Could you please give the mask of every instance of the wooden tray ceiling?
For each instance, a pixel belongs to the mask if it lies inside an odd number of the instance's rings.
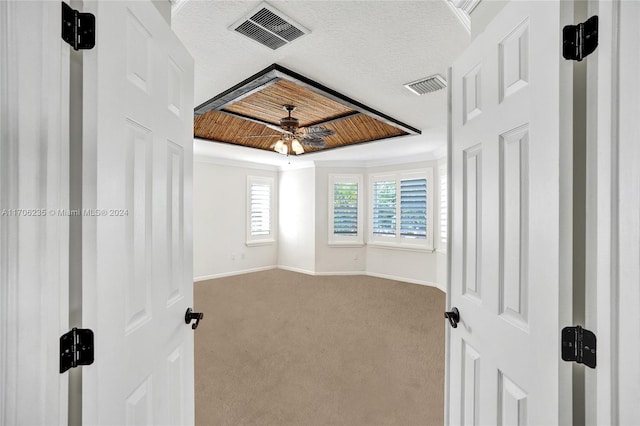
[[[321,148],[304,147],[306,153],[412,134],[421,134],[420,130],[414,128],[276,64],[274,64],[255,75],[200,105],[195,110],[194,137],[272,151],[272,145],[281,137],[279,120],[288,114],[283,109],[283,104],[291,104],[297,108],[291,115],[299,120],[301,127],[320,126],[333,130],[335,134],[324,138],[327,147]]]

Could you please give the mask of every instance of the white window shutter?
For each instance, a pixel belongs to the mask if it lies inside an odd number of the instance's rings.
[[[395,237],[396,233],[396,183],[394,179],[389,181],[377,181],[373,183],[373,216],[372,220],[373,226],[373,235],[382,236],[390,236]]]
[[[256,176],[247,176],[247,191],[246,195],[247,199],[246,242],[248,246],[255,245],[270,244],[275,242],[274,219],[275,212],[274,209],[274,182],[273,178]]]
[[[250,198],[251,206],[250,210],[251,230],[251,236],[260,236],[269,235],[271,231],[271,213],[270,209],[271,203],[271,187],[267,184],[252,183],[250,191],[251,191]]]
[[[334,198],[333,203],[333,234],[339,236],[354,236],[358,235],[358,184],[354,182],[348,183],[335,183],[333,189]]]
[[[440,236],[440,247],[444,249],[447,244],[448,214],[447,185],[447,171],[446,166],[441,166],[439,170],[440,192],[439,196]]]
[[[328,187],[329,191],[328,196],[328,245],[358,246],[364,244],[363,221],[363,200],[362,185],[363,179],[362,175],[356,174],[330,174],[328,177]]]
[[[401,213],[400,218],[400,233],[401,237],[410,238],[417,238],[424,239],[427,235],[427,182],[426,178],[421,178],[417,179],[400,180],[400,209]]]

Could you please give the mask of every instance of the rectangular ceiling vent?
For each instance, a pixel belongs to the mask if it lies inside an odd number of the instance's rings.
[[[410,83],[405,84],[404,86],[415,94],[420,95],[433,92],[447,87],[446,80],[440,75],[436,74]]]
[[[272,6],[266,3],[262,3],[255,9],[232,25],[229,29],[244,35],[266,47],[275,50],[293,41],[306,34],[310,33],[310,31]]]

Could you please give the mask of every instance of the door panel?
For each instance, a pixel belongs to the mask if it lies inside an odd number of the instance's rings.
[[[528,330],[528,319],[527,315],[529,302],[528,297],[528,234],[529,184],[528,165],[529,161],[528,150],[528,125],[524,125],[504,134],[500,135],[500,157],[499,161],[500,179],[500,242],[499,261],[500,267],[499,290],[499,315],[516,326]]]
[[[462,364],[461,366],[462,376],[461,388],[463,392],[462,397],[461,424],[470,425],[477,425],[478,421],[480,384],[479,381],[480,354],[470,345],[466,341],[462,340]]]
[[[481,146],[477,145],[464,151],[463,170],[464,188],[463,186],[464,200],[463,209],[464,219],[463,242],[463,294],[481,304],[480,267],[481,216],[482,194],[482,165]]]
[[[84,118],[83,203],[85,208],[99,213],[83,217],[83,323],[94,330],[96,342],[95,364],[83,371],[83,421],[88,424],[192,424],[194,420],[193,380],[193,330],[184,322],[185,310],[193,306],[191,246],[191,206],[193,61],[151,2],[85,2],[85,10],[97,15],[96,47],[84,55]]]
[[[570,366],[560,360],[560,329],[569,324],[571,311],[571,106],[566,100],[572,97],[571,64],[564,61],[561,54],[561,28],[572,21],[572,2],[535,2],[513,1],[506,6],[453,65],[451,72],[451,105],[452,229],[449,303],[460,310],[460,326],[449,329],[448,374],[448,424],[562,424],[570,422],[571,409],[563,410],[563,404],[571,404]]]

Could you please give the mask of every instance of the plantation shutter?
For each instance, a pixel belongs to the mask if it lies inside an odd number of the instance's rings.
[[[358,183],[335,183],[334,188],[333,219],[334,235],[341,236],[356,236],[358,233]]]
[[[446,168],[442,168],[440,174],[440,240],[442,248],[446,247],[447,239],[447,208],[448,210],[447,201],[447,177]]]
[[[251,223],[251,236],[260,236],[269,235],[271,231],[270,226],[271,221],[270,219],[271,213],[270,209],[271,203],[271,188],[269,184],[257,183],[252,183],[250,189],[250,199],[251,207],[250,211]]]
[[[401,237],[416,238],[426,238],[427,232],[427,180],[423,178],[418,179],[400,180],[400,218],[400,233]]]
[[[373,234],[380,236],[396,236],[396,183],[394,179],[390,181],[380,181],[374,182],[373,187]]]

